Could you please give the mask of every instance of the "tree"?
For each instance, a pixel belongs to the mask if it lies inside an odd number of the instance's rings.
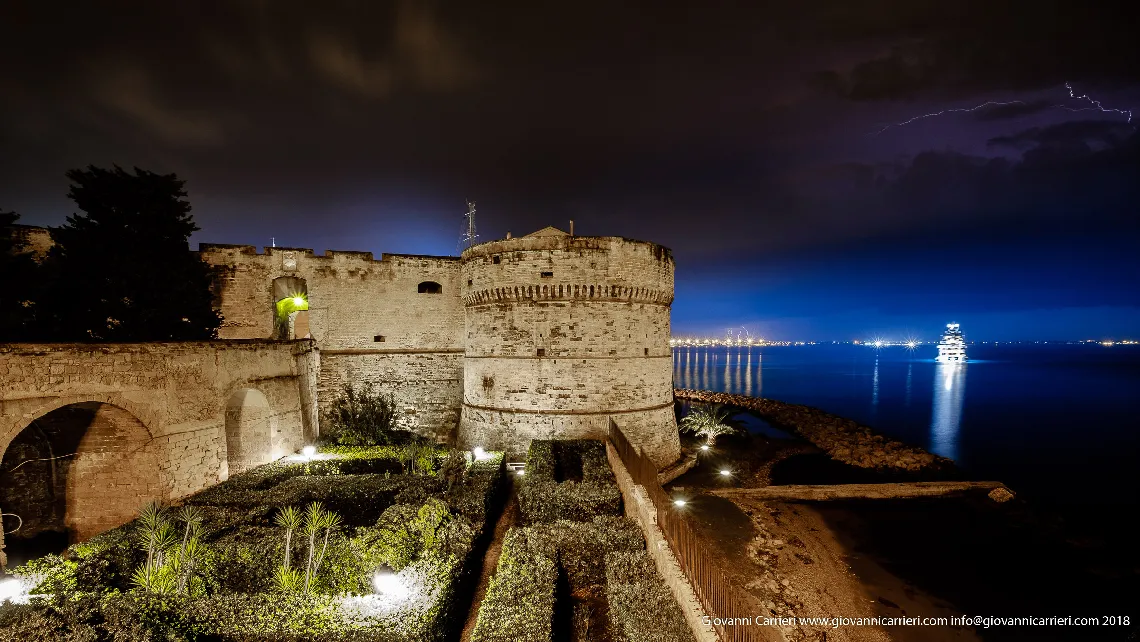
[[[69,216],[65,225],[51,230],[54,244],[45,263],[51,284],[46,303],[51,312],[50,339],[58,341],[165,341],[215,338],[222,319],[213,306],[214,269],[189,250],[189,236],[199,229],[193,221],[183,182],[175,174],[161,175],[135,168],[133,175],[116,166],[111,171],[91,166],[66,172],[72,183],[68,195],[85,214]]]
[[[715,405],[695,408],[681,420],[680,427],[682,431],[705,437],[707,445],[714,445],[718,436],[736,432],[736,429],[724,423],[730,413],[721,407]]]
[[[36,293],[34,289],[37,282],[36,273],[37,266],[32,253],[28,251],[17,226],[20,214],[0,210],[0,274],[4,275],[5,283],[5,299],[0,306],[0,342],[9,342],[27,340],[31,335],[36,310],[35,305]]]

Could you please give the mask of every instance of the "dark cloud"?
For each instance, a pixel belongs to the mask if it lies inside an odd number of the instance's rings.
[[[1072,121],[1043,127],[1030,128],[1009,135],[993,137],[986,143],[991,146],[1004,146],[1024,150],[1047,148],[1067,150],[1079,150],[1090,151],[1095,148],[1105,149],[1119,146],[1131,135],[1137,131],[1135,127],[1126,123],[1103,121]],[[1069,160],[1062,157],[1062,162]]]
[[[109,3],[9,2],[0,11],[0,204],[23,212],[29,224],[55,224],[71,211],[64,171],[89,164],[135,166],[185,177],[203,241],[231,242],[432,253],[454,252],[467,198],[477,200],[484,239],[575,220],[578,232],[646,238],[672,246],[687,278],[717,278],[757,256],[789,262],[764,270],[793,283],[805,257],[857,274],[868,249],[888,255],[900,245],[939,244],[955,229],[965,249],[974,236],[1038,229],[1085,221],[1128,227],[1122,217],[1138,196],[1124,178],[1135,166],[1135,139],[1120,113],[1097,114],[1089,101],[1068,101],[1062,82],[1113,100],[1140,90],[1133,5],[849,0],[797,3],[668,2],[471,3],[255,0],[180,3],[116,0]],[[913,278],[937,273],[937,266],[916,266]],[[816,289],[817,305],[828,306],[832,293]],[[989,101],[1012,103],[964,112]]]
[[[1140,9],[1133,3],[1010,2],[998,3],[970,0],[932,5],[889,0],[875,3],[873,9],[864,3],[852,2],[839,25],[830,30],[835,36],[878,45],[881,52],[820,74],[816,79],[843,96],[855,100],[905,100],[928,94],[951,99],[981,92],[1042,89],[1059,86],[1066,81],[1115,86],[1140,83],[1140,52],[1131,42],[1130,32],[1140,16]]]

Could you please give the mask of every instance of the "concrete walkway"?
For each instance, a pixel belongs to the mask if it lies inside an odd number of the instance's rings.
[[[737,497],[760,500],[805,500],[809,501],[859,499],[889,499],[936,496],[954,494],[974,490],[979,490],[988,492],[998,488],[1005,488],[1003,483],[991,481],[978,481],[974,482],[929,482],[825,485],[788,485],[753,488],[711,490],[708,494],[731,499]]]

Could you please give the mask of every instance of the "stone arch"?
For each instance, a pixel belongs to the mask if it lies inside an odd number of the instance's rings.
[[[233,391],[226,401],[225,419],[226,470],[222,471],[222,479],[276,459],[278,453],[274,452],[274,441],[277,419],[267,398],[259,389],[244,386]]]
[[[282,276],[273,280],[274,319],[275,339],[299,339],[312,337],[309,320],[310,299],[305,279],[293,276]]]
[[[0,502],[6,512],[19,514],[24,523],[19,532],[8,535],[9,549],[37,538],[66,536],[69,542],[81,541],[131,520],[146,502],[166,499],[170,491],[151,432],[135,414],[121,407],[102,401],[71,401],[67,403],[54,403],[40,410],[6,447],[0,460]],[[5,530],[11,530],[16,524],[5,524]]]
[[[442,293],[442,286],[440,283],[433,281],[425,281],[419,283],[417,287],[417,292],[421,294],[438,294]]]

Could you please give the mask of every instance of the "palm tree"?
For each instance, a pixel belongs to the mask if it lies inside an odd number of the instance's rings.
[[[693,409],[680,421],[680,428],[682,432],[686,432],[705,437],[708,445],[714,445],[717,437],[721,435],[736,433],[736,429],[724,423],[729,415],[729,411],[718,405],[705,405]]]

